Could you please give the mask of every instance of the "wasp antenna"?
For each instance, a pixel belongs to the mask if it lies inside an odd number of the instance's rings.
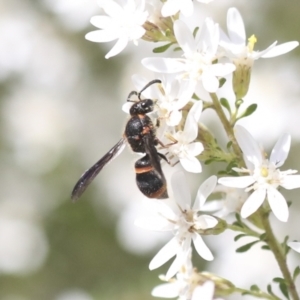
[[[127,102],[137,102],[135,101],[130,99],[133,95],[137,95],[139,94],[135,91],[131,91],[133,92],[130,92],[127,98]]]
[[[143,88],[142,89],[137,95],[138,95],[139,100],[141,100],[140,96],[142,95],[140,94],[150,86],[156,83],[162,83],[161,80],[157,79],[155,79],[151,81]]]

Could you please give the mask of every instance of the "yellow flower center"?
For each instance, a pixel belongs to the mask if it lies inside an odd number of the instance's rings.
[[[266,177],[269,175],[268,169],[264,167],[262,168],[261,169],[261,176]]]

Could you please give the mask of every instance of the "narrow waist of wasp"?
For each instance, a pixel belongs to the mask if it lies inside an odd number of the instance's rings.
[[[135,172],[138,174],[145,173],[149,172],[153,170],[153,166],[144,166],[146,167],[141,167],[135,168]]]

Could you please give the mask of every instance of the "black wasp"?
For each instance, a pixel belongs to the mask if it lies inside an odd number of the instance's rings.
[[[107,163],[121,153],[125,146],[125,142],[127,141],[134,152],[144,153],[145,155],[135,163],[136,181],[138,187],[143,194],[148,197],[162,199],[168,198],[166,181],[161,167],[160,160],[163,159],[168,162],[167,158],[162,154],[157,151],[156,147],[158,144],[163,145],[156,136],[156,131],[151,119],[147,114],[148,113],[154,111],[154,101],[150,99],[141,99],[141,93],[151,85],[157,83],[161,83],[161,80],[153,80],[146,85],[140,92],[132,91],[129,95],[127,101],[135,102],[130,109],[130,114],[131,116],[126,125],[122,139],[113,147],[94,165],[83,174],[76,184],[72,192],[71,200],[75,201],[79,198],[93,180]],[[130,99],[132,95],[136,95],[138,97],[138,101],[133,101]]]

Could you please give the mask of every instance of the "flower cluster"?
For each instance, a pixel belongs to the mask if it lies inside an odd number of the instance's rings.
[[[102,0],[98,3],[106,14],[91,18],[91,23],[100,29],[87,34],[86,39],[96,42],[118,41],[105,57],[109,58],[118,54],[125,49],[130,40],[137,44],[140,39],[151,42],[163,42],[154,52],[163,52],[173,48],[174,52],[167,57],[160,56],[143,58],[141,62],[144,67],[155,73],[156,84],[147,86],[148,80],[138,75],[132,77],[136,90],[143,90],[141,97],[154,100],[155,110],[149,115],[159,123],[157,134],[166,156],[171,161],[179,162],[185,171],[193,173],[201,173],[204,168],[200,161],[207,163],[223,161],[227,163],[227,168],[219,173],[224,175],[218,177],[214,175],[203,181],[193,202],[184,173],[176,171],[171,178],[169,188],[171,197],[166,201],[152,200],[149,215],[136,220],[135,224],[143,229],[169,232],[173,235],[170,240],[154,257],[148,266],[152,271],[176,256],[163,279],[168,282],[155,288],[152,292],[153,296],[166,297],[178,297],[182,300],[214,299],[224,287],[217,285],[215,278],[202,278],[192,265],[193,246],[198,255],[208,261],[213,260],[213,255],[203,239],[204,235],[221,233],[227,228],[239,229],[242,233],[236,240],[247,235],[269,242],[266,246],[273,251],[284,252],[274,248],[280,244],[264,238],[262,234],[251,229],[246,223],[249,222],[261,229],[266,220],[258,222],[257,217],[265,218],[271,211],[279,221],[287,222],[289,217],[289,204],[278,188],[293,189],[300,187],[300,175],[296,175],[296,170],[280,170],[288,155],[291,143],[291,137],[285,133],[276,143],[269,157],[245,128],[237,123],[240,119],[251,115],[258,105],[252,104],[244,112],[240,112],[240,107],[248,90],[254,61],[260,58],[269,58],[288,53],[300,44],[295,41],[277,45],[276,41],[263,51],[253,50],[257,40],[254,35],[246,39],[245,27],[242,17],[236,8],[229,8],[227,15],[227,34],[210,18],[206,18],[193,32],[182,16],[192,16],[196,1],[169,0],[165,1],[151,0],[123,0],[123,6],[112,0]],[[227,151],[222,149],[211,132],[199,120],[204,109],[211,109],[216,112],[227,134],[229,141]],[[235,96],[234,107],[224,98],[219,100],[217,96],[225,81],[232,82],[232,91]],[[225,219],[232,212],[237,213],[237,221],[230,227]],[[298,242],[289,242],[289,246],[299,252],[300,247]],[[214,198],[221,193],[222,199],[211,201],[206,201],[208,197]],[[132,103],[126,103],[123,107],[124,112],[128,112]],[[198,0],[198,2],[207,4],[213,0]],[[259,297],[264,296],[263,292],[259,291]],[[265,225],[266,235],[269,227]]]

